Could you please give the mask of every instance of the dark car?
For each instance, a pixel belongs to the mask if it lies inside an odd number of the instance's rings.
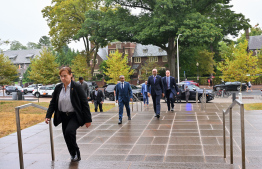
[[[21,92],[25,94],[28,92],[25,90],[20,86],[9,86],[5,88],[5,92],[8,96],[9,95],[13,92],[19,92],[17,91]]]
[[[115,100],[114,93],[114,89],[116,85],[108,85],[104,92],[105,98],[109,98],[110,101],[114,101]],[[134,97],[133,96],[133,101],[136,101],[136,99],[137,98],[140,100],[144,99],[143,98],[143,97],[141,93],[141,89],[140,89],[134,85],[131,85],[132,91],[133,93],[136,97],[136,98]]]
[[[186,100],[185,93],[185,86],[188,86],[190,93],[189,100],[197,101],[196,100],[196,92],[198,92],[198,98],[199,102],[202,102],[203,89],[199,88],[198,86],[192,85],[186,85],[182,83],[183,84],[177,84],[179,89],[181,90],[181,100]],[[210,101],[214,99],[214,95],[212,91],[213,90],[210,90],[206,89],[206,102]],[[167,102],[166,98],[164,96],[165,101]]]
[[[216,91],[220,91],[218,90],[224,89],[228,91],[240,91],[241,87],[241,82],[227,82],[217,85],[213,86],[213,90]],[[247,86],[246,83],[242,83],[242,91],[246,90]]]

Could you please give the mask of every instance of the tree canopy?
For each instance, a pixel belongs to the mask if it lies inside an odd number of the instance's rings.
[[[0,74],[0,85],[9,85],[18,77],[17,74],[18,74],[17,67],[12,63],[8,57],[4,56],[4,54],[0,53],[0,71],[1,69]]]
[[[72,61],[71,67],[72,69],[73,74],[76,79],[80,77],[82,77],[86,80],[88,80],[91,76],[92,78],[91,71],[91,70],[89,66],[87,65],[86,58],[84,55],[78,54]]]
[[[27,49],[27,47],[22,45],[20,42],[15,40],[16,41],[12,41],[10,44],[10,50],[23,50]]]

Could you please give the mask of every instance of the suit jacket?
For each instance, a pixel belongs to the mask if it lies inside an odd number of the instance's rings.
[[[130,84],[128,82],[124,82],[124,89],[121,88],[122,83],[121,82],[117,84],[116,87],[116,100],[120,101],[119,102],[123,101],[125,102],[129,102],[131,97],[132,99],[133,97],[132,90]]]
[[[149,77],[148,80],[147,84],[147,88],[150,88],[151,86],[151,94],[154,95],[162,95],[160,94],[164,93],[162,81],[161,76],[157,75],[156,78],[155,82],[154,84],[154,79],[153,75]]]
[[[86,123],[92,122],[92,119],[89,106],[86,95],[84,92],[83,88],[80,85],[73,81],[71,81],[70,94],[71,102],[76,114],[79,125],[79,126],[83,126]],[[60,113],[58,109],[58,106],[59,96],[64,84],[62,83],[55,87],[55,89],[53,93],[53,96],[46,114],[46,118],[51,118],[53,113],[55,113],[54,116],[54,121],[53,121],[55,126],[58,126],[61,122],[62,121]]]
[[[145,93],[145,87],[146,89],[147,87],[147,92],[151,93],[151,87],[149,88],[148,89],[147,86],[144,82],[142,85],[141,92],[143,96]],[[147,94],[147,93],[146,92],[146,94]]]
[[[174,77],[170,76],[170,87],[171,91],[174,95],[178,94],[176,93],[180,91],[179,90],[176,84],[175,79]],[[163,83],[164,87],[165,94],[166,94],[167,88],[166,76],[162,78]]]
[[[103,101],[104,103],[104,95],[102,91],[100,90],[96,91],[98,92],[96,97],[95,93],[95,89],[94,91],[92,91],[91,95],[91,99],[92,101],[96,101],[100,102]]]
[[[82,87],[84,91],[88,98],[90,95],[89,87],[86,81],[83,81],[82,85],[78,80],[77,84],[78,83],[81,87],[82,86]]]

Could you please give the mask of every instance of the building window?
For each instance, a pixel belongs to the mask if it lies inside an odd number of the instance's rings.
[[[149,57],[149,62],[158,62],[158,57]]]
[[[135,57],[134,59],[134,63],[141,63],[141,58],[139,57]]]
[[[125,54],[129,55],[128,54],[128,49],[125,49]]]
[[[130,61],[132,64],[132,58],[131,56]]]
[[[168,60],[167,56],[162,56],[162,62],[167,62]]]
[[[131,53],[134,53],[134,49],[131,49]]]
[[[121,44],[116,44],[116,49],[121,49]]]
[[[110,54],[115,54],[115,51],[117,50],[110,50]]]
[[[98,64],[98,59],[96,59],[96,64]]]
[[[147,53],[148,51],[148,49],[143,49],[143,53]]]

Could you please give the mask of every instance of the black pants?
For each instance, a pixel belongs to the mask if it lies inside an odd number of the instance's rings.
[[[79,148],[76,142],[76,131],[79,127],[79,124],[77,120],[76,114],[71,114],[73,115],[68,116],[64,113],[60,113],[62,114],[62,127],[64,138],[69,152],[73,157],[79,150]]]
[[[98,105],[99,107],[100,112],[103,112],[102,106],[101,102],[100,102],[96,100],[94,100],[95,111],[96,113],[98,109]]]
[[[171,90],[166,90],[166,95],[167,101],[168,111],[170,111],[170,104],[171,102],[171,107],[174,108],[174,102],[173,98],[170,98],[170,96]]]
[[[160,103],[161,95],[152,94],[152,99],[153,103],[154,111],[156,115],[160,115],[160,111],[161,107]]]

